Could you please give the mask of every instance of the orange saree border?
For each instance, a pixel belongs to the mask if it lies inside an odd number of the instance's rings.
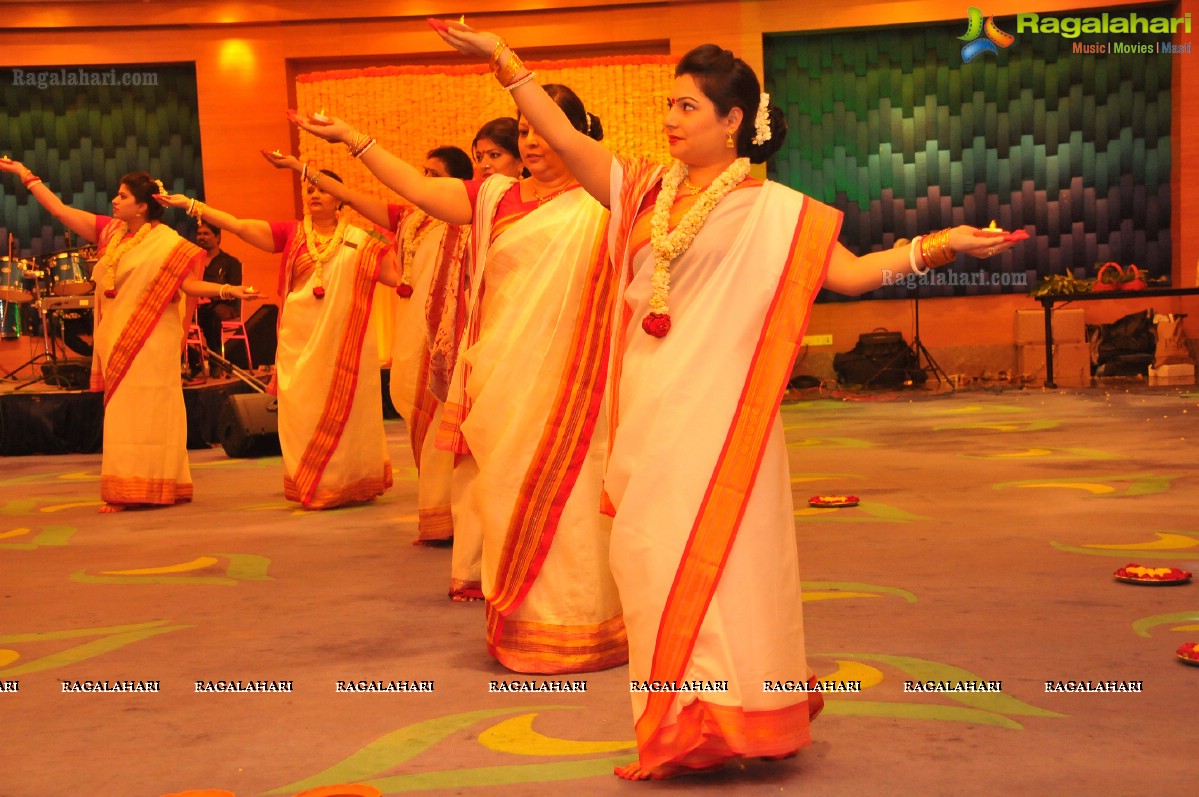
[[[733,757],[786,756],[810,744],[810,721],[808,706],[803,702],[768,711],[747,711],[741,707],[723,705],[696,700],[680,710],[676,721],[639,751],[642,768],[650,768],[666,762],[692,769],[702,769],[717,765]],[[676,760],[678,750],[688,751],[681,759]]]
[[[703,620],[714,595],[748,502],[775,417],[809,317],[811,306],[826,273],[840,225],[841,213],[810,199],[805,199],[782,273],[749,368],[748,375],[721,452],[695,520],[664,607],[655,644],[650,680],[682,681]],[[642,769],[653,769],[671,760],[674,754],[658,737],[663,733],[662,723],[675,695],[671,693],[651,693],[636,726]],[[820,264],[818,269],[804,268],[811,259]]]
[[[322,509],[338,507],[348,503],[372,500],[392,486],[393,476],[390,462],[385,462],[382,472],[379,476],[367,477],[333,490],[317,486],[315,491],[304,505],[307,509]],[[302,502],[304,495],[296,481],[285,474],[284,479],[284,493],[287,500]]]
[[[511,614],[525,598],[547,556],[564,507],[574,487],[585,460],[598,419],[607,377],[612,309],[616,294],[605,235],[599,235],[589,258],[590,265],[584,284],[592,287],[583,294],[567,354],[566,365],[546,424],[522,483],[506,533],[495,582],[487,601],[499,618]],[[489,620],[489,637],[493,626]]]
[[[512,671],[548,674],[600,671],[623,664],[628,661],[627,634],[622,613],[595,625],[562,625],[509,620],[504,617],[499,625],[500,635],[488,638],[488,651],[502,664]],[[489,602],[486,607],[488,627],[497,613]]]
[[[618,203],[621,210],[620,223],[614,234],[610,233],[610,240],[614,241],[612,262],[614,269],[621,269],[621,264],[629,262],[626,274],[618,274],[621,295],[633,276],[631,260],[628,260],[631,235],[642,200],[662,177],[665,171],[663,167],[655,162],[644,160],[635,161],[616,156],[625,175]],[[610,391],[607,453],[611,453],[619,421],[620,385],[625,344],[632,319],[632,311],[628,304],[622,301],[619,307],[619,321],[613,325],[611,350],[618,353],[612,360],[611,374],[609,379]],[[607,491],[602,489],[600,499],[600,512],[609,517],[615,517],[616,509]]]
[[[199,247],[181,239],[172,248],[166,259],[143,293],[121,332],[106,361],[101,385],[93,385],[93,389],[103,389],[106,407],[127,374],[134,360],[189,274],[199,268],[199,258],[203,253]],[[182,341],[183,329],[181,325],[180,334]]]
[[[418,508],[418,537],[414,544],[428,542],[447,541],[453,539],[453,522],[451,506],[448,504],[430,508]]]
[[[358,244],[359,250],[355,263],[354,293],[350,315],[338,349],[335,370],[320,421],[309,440],[293,478],[298,498],[287,497],[300,501],[306,508],[319,508],[317,504],[328,505],[328,501],[317,498],[320,480],[336,448],[349,417],[358,385],[362,345],[368,328],[376,281],[382,259],[388,250],[382,242],[368,236]],[[386,480],[390,485],[390,470],[388,466]]]
[[[191,501],[193,497],[193,484],[167,479],[151,479],[105,475],[101,475],[101,499],[108,503],[119,504],[143,504],[164,505]]]

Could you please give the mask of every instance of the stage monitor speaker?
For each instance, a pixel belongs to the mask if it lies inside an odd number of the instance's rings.
[[[229,457],[244,458],[278,455],[280,451],[278,432],[278,403],[276,397],[267,394],[255,393],[229,395],[220,416],[218,429],[222,447]]]
[[[278,307],[272,304],[260,306],[245,322],[245,328],[250,344],[250,351],[255,367],[274,364],[276,360],[277,337]]]
[[[48,385],[69,389],[78,390],[88,389],[90,383],[91,367],[90,360],[64,360],[56,363],[48,362],[41,363],[42,380]]]

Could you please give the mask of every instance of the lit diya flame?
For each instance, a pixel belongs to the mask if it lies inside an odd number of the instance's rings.
[[[321,122],[327,122],[330,120],[325,115],[323,106],[320,112],[313,114],[312,118],[316,121]]]

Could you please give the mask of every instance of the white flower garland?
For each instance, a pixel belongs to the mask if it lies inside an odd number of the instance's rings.
[[[442,223],[437,220],[427,224],[430,220],[429,215],[421,210],[415,208],[408,223],[404,226],[401,241],[401,264],[400,287],[397,287],[397,293],[404,298],[411,296],[411,264],[417,249],[426,236]],[[407,285],[407,291],[402,290]]]
[[[748,176],[750,169],[749,158],[742,157],[735,160],[701,193],[673,231],[669,231],[670,214],[680,186],[689,174],[689,166],[677,160],[664,177],[651,220],[651,243],[655,261],[651,283],[653,292],[648,305],[652,314],[665,315],[669,314],[668,300],[672,262],[686,251],[716,205]]]
[[[102,261],[106,266],[108,287],[105,292],[107,298],[114,298],[116,291],[116,270],[121,259],[132,249],[144,240],[152,228],[151,222],[144,222],[135,235],[127,240],[123,240],[128,232],[128,225],[121,220],[119,229],[111,236],[103,254]]]
[[[762,92],[760,96],[760,103],[755,118],[755,135],[752,139],[753,145],[761,145],[772,138],[772,132],[770,122],[770,114],[769,109],[770,97],[769,93]]]
[[[323,248],[318,245],[317,238],[310,215],[305,215],[303,224],[306,243],[309,254],[315,262],[315,285],[312,291],[317,298],[323,298],[324,294],[323,283],[323,266],[336,252],[342,243],[348,224],[345,215],[339,218],[332,238],[328,240]]]

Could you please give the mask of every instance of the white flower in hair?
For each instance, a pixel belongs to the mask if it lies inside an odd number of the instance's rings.
[[[759,107],[757,111],[754,124],[755,132],[752,142],[755,145],[760,145],[768,141],[772,138],[772,132],[770,124],[770,116],[769,109],[770,95],[764,91],[761,95]]]

